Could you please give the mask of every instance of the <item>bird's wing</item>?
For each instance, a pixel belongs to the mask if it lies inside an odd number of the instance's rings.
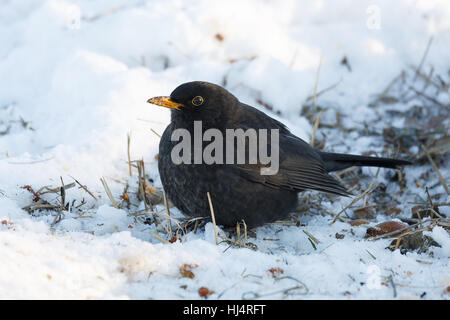
[[[351,195],[338,181],[326,172],[322,165],[308,159],[298,157],[296,158],[291,158],[281,164],[277,173],[273,175],[261,175],[261,169],[266,167],[258,164],[254,165],[243,164],[234,166],[241,176],[251,181],[263,184],[272,187],[296,191],[315,190],[345,196]]]
[[[274,188],[278,188],[296,191],[311,190],[321,191],[346,196],[351,195],[339,182],[326,171],[324,163],[319,154],[304,141],[287,131],[279,134],[279,169],[277,173],[272,175],[261,175],[261,169],[271,165],[262,165],[261,163],[253,164],[237,164],[233,166],[239,175],[251,181],[263,184]],[[269,139],[267,150],[271,150]]]

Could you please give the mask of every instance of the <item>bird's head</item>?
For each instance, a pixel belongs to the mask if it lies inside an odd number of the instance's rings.
[[[172,109],[172,121],[177,119],[190,120],[196,120],[211,121],[218,120],[231,111],[238,101],[237,98],[225,89],[220,86],[211,83],[199,81],[185,83],[180,85],[168,96],[162,96],[151,98],[146,102],[168,108]]]

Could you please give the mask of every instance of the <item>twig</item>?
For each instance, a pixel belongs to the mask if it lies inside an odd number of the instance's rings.
[[[105,10],[101,12],[90,17],[83,16],[82,19],[86,21],[91,22],[101,18],[108,15],[115,13],[115,12],[124,8],[125,8],[125,5],[119,5],[121,6],[112,7]]]
[[[61,187],[54,188],[50,188],[47,186],[43,186],[45,187],[41,187],[37,192],[40,196],[41,195],[49,193],[59,193]],[[76,186],[76,184],[74,183],[69,183],[71,184],[64,185],[64,190],[67,190]],[[43,192],[42,190],[47,190]]]
[[[167,214],[169,217],[170,218],[170,211],[167,198],[164,190],[163,188],[163,193],[164,203],[166,208]],[[170,219],[169,220],[169,227],[168,225],[169,231],[169,238],[172,239],[173,235],[171,223]]]
[[[362,198],[368,193],[371,192],[376,181],[375,179],[374,179],[367,189],[361,194],[357,197],[353,199],[351,203],[344,208],[338,213],[330,224],[330,225],[334,224],[341,214],[351,206]]]
[[[439,180],[443,186],[448,195],[450,195],[450,191],[447,185],[445,180],[441,174],[438,167],[432,159],[427,149],[423,144],[422,147],[422,148],[425,152],[429,161],[436,172],[438,176]]]
[[[446,105],[444,105],[434,98],[429,96],[422,92],[421,92],[413,87],[409,85],[408,88],[416,93],[416,94],[421,96],[432,102],[437,105],[444,108],[448,108],[448,106]]]
[[[119,208],[115,200],[114,199],[112,194],[107,184],[106,179],[102,177],[100,180],[102,183],[107,195],[109,198],[113,206],[118,209]]]
[[[151,131],[160,138],[163,137],[158,133],[152,128],[150,128]]]
[[[207,192],[207,196],[210,208],[211,215],[213,224],[214,232],[215,237],[216,245],[218,245],[218,238],[216,230],[216,224],[214,210],[210,194],[211,193]]]
[[[427,228],[428,228],[432,225],[434,225],[443,219],[428,219],[405,227],[397,230],[380,235],[368,238],[367,240],[370,241],[388,238],[395,235],[400,234],[402,235],[402,237],[406,235],[411,234],[422,231]],[[415,231],[406,233],[405,231],[409,230],[421,224],[429,223],[431,221],[431,225]]]
[[[73,179],[74,179],[75,182],[84,190],[92,197],[96,200],[98,199],[88,190],[86,186],[82,185],[79,181],[74,178],[75,177],[69,176]]]
[[[428,54],[429,50],[430,47],[433,40],[433,35],[429,40],[427,44],[427,46],[420,62],[419,66],[417,68],[415,76],[413,79],[413,81],[416,81],[418,74],[420,71]]]
[[[318,244],[316,245],[320,244],[320,241],[316,238],[310,233],[308,231],[302,230],[304,234],[305,233],[313,242],[314,240],[315,244]]]
[[[312,99],[314,99],[314,96],[317,98],[328,91],[332,90],[333,89],[339,85],[342,81],[342,77],[339,81],[333,84],[326,88],[319,91],[314,95],[308,96],[307,100],[306,98],[306,102],[307,102]]]
[[[157,234],[153,232],[149,233],[156,239],[160,241],[165,244],[170,244],[170,242],[164,239]]]

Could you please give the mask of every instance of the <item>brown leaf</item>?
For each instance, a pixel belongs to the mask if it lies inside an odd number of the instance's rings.
[[[173,237],[169,240],[167,240],[171,243],[175,243],[177,241],[182,242],[181,238],[175,236],[171,236]]]
[[[224,36],[220,33],[217,33],[215,36],[216,39],[221,42],[224,40]]]
[[[153,204],[158,204],[163,203],[163,196],[162,192],[157,189],[157,188],[153,186],[149,183],[145,182],[145,186],[144,189],[146,198]]]
[[[26,185],[21,187],[22,189],[26,189],[28,191],[33,194],[34,198],[33,197],[33,202],[37,202],[41,199],[40,197],[34,190],[30,185]]]
[[[199,295],[202,297],[206,298],[210,295],[214,294],[215,292],[205,287],[201,287],[198,291]]]
[[[388,233],[408,227],[407,226],[407,225],[397,221],[387,221],[379,224],[374,227],[367,228],[366,237],[371,237],[381,235]]]
[[[364,208],[359,208],[354,210],[354,213],[358,219],[372,219],[374,216],[374,211],[372,207],[362,207]]]
[[[346,236],[344,234],[336,233],[335,236],[337,239],[342,239]]]
[[[284,270],[278,267],[274,267],[268,270],[268,271],[272,276],[272,277],[276,278],[280,276],[280,275],[284,273]]]
[[[179,268],[179,272],[181,276],[185,278],[189,278],[193,279],[195,276],[195,275],[191,270],[196,268],[199,266],[196,264],[184,264]]]
[[[387,209],[386,209],[385,213],[386,215],[390,215],[394,214],[396,215],[400,213],[401,213],[401,209],[397,207],[393,206],[392,206]]]

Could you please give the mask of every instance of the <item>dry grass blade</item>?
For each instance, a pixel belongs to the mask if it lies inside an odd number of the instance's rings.
[[[130,178],[132,175],[132,170],[130,154],[130,147],[131,137],[130,133],[127,133],[127,155],[128,159],[129,173]]]
[[[93,193],[88,190],[86,186],[82,185],[78,180],[71,176],[70,176],[81,188],[87,192],[90,196],[96,200],[98,199],[93,195]],[[67,187],[66,188],[67,190]]]
[[[108,186],[106,181],[105,178],[101,177],[100,180],[102,183],[106,193],[109,198],[111,202],[115,208],[119,208],[110,190],[109,186]]]
[[[450,191],[447,185],[445,180],[442,175],[439,169],[431,157],[427,149],[423,144],[422,147],[422,148],[425,152],[430,163],[437,174],[440,182],[443,186],[448,195],[450,195]]]
[[[374,186],[376,182],[376,180],[374,179],[366,190],[358,196],[351,201],[351,203],[344,208],[338,213],[330,224],[330,225],[334,224],[341,214],[355,203],[365,196],[367,194],[372,191]]]
[[[320,111],[317,116],[317,118],[314,125],[312,134],[310,144],[313,148],[314,146],[315,138],[317,130],[319,126],[321,116],[322,112],[323,111]]]
[[[166,194],[163,188],[163,192],[164,204],[166,208],[167,214],[169,218],[168,228],[169,238],[172,239],[173,235],[172,227],[170,219],[170,211]]]
[[[50,188],[47,186],[43,186],[45,187],[41,187],[36,193],[40,195],[41,195],[49,193],[58,193],[61,191],[61,187],[54,188]],[[63,186],[64,190],[67,190],[76,186],[76,183],[71,183]],[[42,191],[45,190],[47,191]]]
[[[65,197],[66,193],[65,192],[64,183],[62,177],[60,176],[61,183],[62,185],[60,189],[61,197],[61,208],[64,208],[65,206]]]
[[[320,56],[319,66],[318,67],[316,75],[316,79],[314,91],[313,100],[313,107],[314,109],[316,105],[317,95],[318,85],[319,81],[320,71],[322,63],[322,56]]]
[[[316,99],[323,94],[333,89],[339,85],[342,81],[342,77],[339,81],[333,84],[326,88],[319,91],[311,96],[308,96],[306,100],[306,102],[310,101],[312,98],[313,100],[315,96],[316,98]]]
[[[164,239],[157,234],[153,232],[149,233],[156,239],[165,244],[170,244],[170,242]]]
[[[101,12],[90,17],[83,16],[82,19],[86,21],[91,22],[99,19],[114,13],[117,11],[122,9],[125,8],[125,5],[119,5],[121,6],[112,7],[105,10]]]
[[[320,244],[320,241],[316,238],[310,233],[308,231],[302,230],[304,234],[305,233],[316,245]]]
[[[145,210],[148,210],[147,202],[146,198],[145,189],[145,171],[144,162],[143,160],[139,160],[138,162],[137,160],[138,178],[138,186],[140,194],[144,203]]]
[[[420,71],[424,63],[427,56],[433,40],[433,37],[430,37],[429,42],[428,40],[427,46],[420,62],[419,66],[417,68],[415,76],[413,80],[414,82],[417,78],[418,74]]]
[[[215,237],[216,245],[218,245],[218,238],[216,228],[216,224],[214,210],[210,194],[211,193],[207,192],[207,196],[210,208],[211,215],[214,229],[214,233]]]
[[[152,128],[150,128],[151,131],[160,138],[163,137],[158,133]]]

